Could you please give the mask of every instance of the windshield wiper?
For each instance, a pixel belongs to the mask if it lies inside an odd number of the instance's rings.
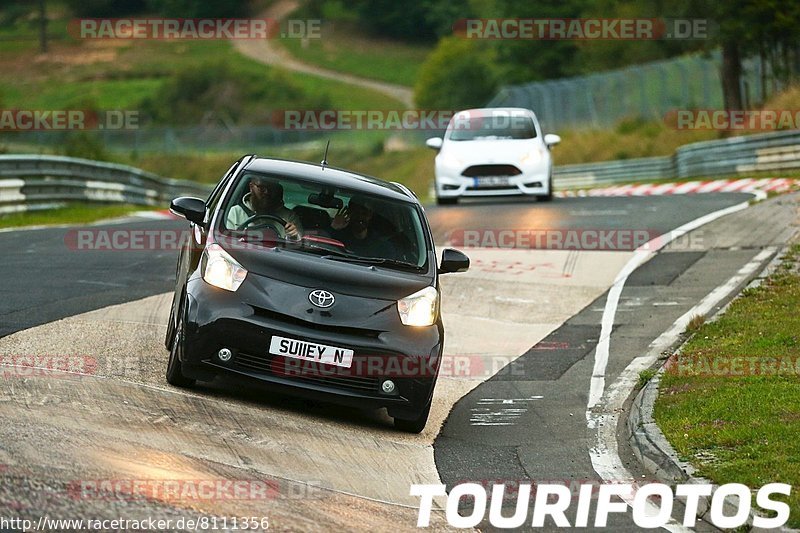
[[[323,259],[336,260],[346,262],[383,266],[389,266],[418,271],[422,269],[417,265],[403,261],[387,258],[364,257],[345,254],[331,254],[329,255],[323,256]]]

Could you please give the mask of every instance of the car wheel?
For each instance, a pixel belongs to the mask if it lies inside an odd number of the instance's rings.
[[[395,417],[394,420],[394,427],[399,430],[405,432],[417,434],[421,432],[425,428],[428,418],[431,406],[431,402],[430,401],[416,419],[403,419]]]
[[[454,205],[458,203],[458,197],[439,197],[437,196],[436,200],[438,205]]]
[[[547,202],[552,200],[553,198],[553,186],[552,177],[550,177],[548,181],[548,190],[547,194],[543,195],[537,196],[537,200],[539,201],[543,201]]]
[[[166,380],[171,385],[184,388],[193,386],[196,380],[183,376],[181,358],[185,349],[185,324],[182,316],[181,316],[174,334],[166,372]]]

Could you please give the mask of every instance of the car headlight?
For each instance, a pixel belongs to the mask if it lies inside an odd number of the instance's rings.
[[[453,154],[448,152],[444,154],[440,153],[437,159],[440,164],[447,167],[457,167],[462,165],[463,163],[460,159]]]
[[[204,255],[202,263],[203,271],[203,279],[209,284],[222,289],[230,291],[236,291],[244,281],[248,271],[244,268],[220,246],[217,244],[210,244],[204,251]]]
[[[435,323],[438,316],[439,300],[439,292],[433,287],[427,287],[409,296],[398,301],[397,306],[400,317],[403,324],[409,326],[429,326]]]
[[[541,148],[537,148],[539,149],[534,149],[527,153],[523,155],[520,159],[520,163],[523,164],[536,162],[540,160],[544,157],[544,153]]]

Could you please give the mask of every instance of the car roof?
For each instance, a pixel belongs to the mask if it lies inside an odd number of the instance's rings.
[[[306,162],[271,158],[256,157],[246,165],[245,170],[250,171],[281,175],[308,180],[327,185],[355,190],[361,193],[379,196],[407,202],[418,203],[417,199],[404,187],[374,177],[353,172],[348,170]]]
[[[477,108],[462,110],[458,112],[455,116],[459,116],[463,114],[466,114],[478,116],[485,116],[489,115],[496,116],[512,115],[523,116],[535,116],[532,110],[526,108],[506,107],[500,107],[496,108]]]

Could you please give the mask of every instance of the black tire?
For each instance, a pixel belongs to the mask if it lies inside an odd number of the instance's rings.
[[[398,430],[405,432],[416,434],[422,432],[426,425],[428,419],[431,406],[431,401],[427,405],[417,418],[413,419],[403,419],[395,417],[394,420],[394,427]]]
[[[171,308],[171,309],[164,342],[165,348],[171,351],[173,343],[175,334],[174,317],[174,301]]]
[[[181,316],[174,334],[166,372],[166,379],[169,384],[177,387],[186,388],[193,386],[196,381],[185,376],[182,371],[182,364],[179,357],[182,356],[185,349],[185,327],[182,315]]]
[[[454,205],[458,203],[458,197],[449,197],[445,198],[437,196],[436,201],[438,205]]]
[[[548,181],[548,193],[544,195],[537,196],[537,201],[541,201],[546,202],[552,201],[553,197],[553,186],[552,177],[550,177]]]

